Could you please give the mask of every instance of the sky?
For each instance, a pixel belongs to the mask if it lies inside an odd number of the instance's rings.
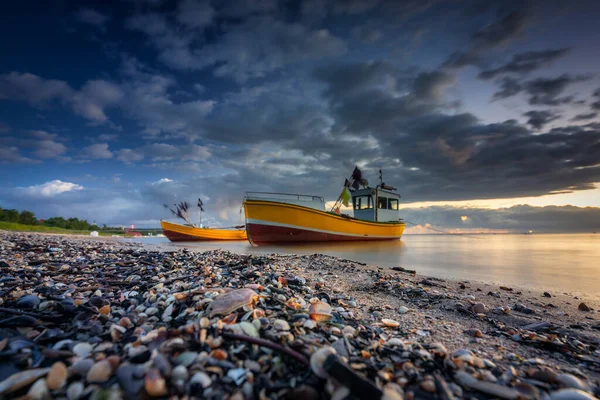
[[[246,190],[314,194],[334,202],[356,164],[372,183],[382,168],[385,182],[398,188],[403,200],[401,217],[416,224],[452,230],[535,231],[592,231],[600,229],[600,56],[597,50],[599,2],[438,0],[339,0],[276,1],[124,0],[120,2],[10,2],[3,7],[0,24],[0,207],[33,210],[40,219],[58,215],[83,218],[102,224],[158,227],[160,219],[172,218],[162,204],[204,199],[204,223],[214,227],[241,223],[241,204]]]

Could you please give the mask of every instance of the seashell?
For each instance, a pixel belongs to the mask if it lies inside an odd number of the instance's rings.
[[[245,335],[246,335],[257,338],[260,337],[259,331],[256,328],[252,323],[246,322],[241,322],[239,325]]]
[[[234,369],[230,369],[227,374],[227,377],[231,378],[235,383],[238,387],[239,386],[243,383],[246,378],[247,374],[246,370],[243,368],[236,368]]]
[[[210,303],[207,309],[211,318],[216,315],[224,315],[232,312],[244,306],[253,306],[258,299],[258,295],[253,289],[243,288],[219,295]]]
[[[398,338],[390,338],[385,344],[388,346],[403,346],[403,344],[404,344],[402,340]]]
[[[578,378],[570,374],[563,373],[556,376],[556,381],[563,387],[568,388],[572,388],[587,391],[589,390],[588,385],[586,384]]]
[[[96,362],[91,368],[88,372],[86,378],[88,382],[93,383],[101,383],[105,382],[111,377],[112,371],[111,364],[106,360],[101,360],[103,361]]]
[[[317,324],[314,320],[310,319],[305,321],[304,320],[303,326],[305,329],[309,329],[311,330],[316,328],[317,326]]]
[[[212,384],[212,380],[211,379],[206,373],[202,372],[196,372],[192,377],[190,381],[191,386],[198,385],[204,389],[208,388]]]
[[[392,388],[387,386],[383,388],[383,393],[381,399],[384,400],[403,400],[403,396],[395,389]]]
[[[149,316],[152,316],[158,313],[159,311],[159,309],[155,307],[150,307],[145,310],[145,314]]]
[[[99,309],[99,313],[103,315],[109,315],[111,310],[110,305],[107,304]]]
[[[214,349],[210,354],[210,356],[222,361],[227,359],[228,357],[228,356],[227,352],[221,349]]]
[[[109,329],[112,340],[115,342],[121,341],[123,337],[123,335],[126,331],[126,328],[125,328],[120,325],[112,324]]]
[[[342,332],[344,336],[349,338],[354,337],[356,333],[356,329],[351,326],[345,326],[342,330]]]
[[[465,333],[470,336],[477,338],[479,338],[483,337],[483,333],[478,329],[468,329],[470,330],[466,330]]]
[[[188,367],[194,363],[198,357],[198,353],[189,351],[185,351],[177,356],[175,359],[175,363],[180,365],[183,366]]]
[[[80,376],[85,377],[91,368],[94,364],[93,360],[89,358],[85,358],[87,359],[81,359],[75,362],[70,368],[73,372],[75,374]]]
[[[288,331],[291,329],[289,324],[287,321],[280,319],[278,319],[274,321],[273,325],[274,329],[278,330],[279,331]]]
[[[312,354],[310,358],[310,363],[312,371],[319,377],[323,378],[327,378],[328,374],[323,368],[324,363],[327,358],[331,355],[335,355],[336,351],[331,347],[327,346],[321,348]]]
[[[429,376],[427,376],[423,378],[423,379],[420,383],[420,387],[424,390],[431,393],[435,393],[436,391],[436,386],[433,377]]]
[[[33,309],[37,308],[40,304],[40,300],[38,296],[34,295],[26,295],[18,299],[15,306],[20,309]]]
[[[245,368],[253,372],[260,372],[261,370],[261,364],[256,361],[250,359],[246,359],[245,361],[244,359],[244,368]]]
[[[486,312],[486,308],[484,304],[482,303],[474,303],[472,307],[472,311],[477,314],[483,314]]]
[[[177,380],[185,381],[188,379],[189,375],[186,366],[182,365],[179,365],[174,368],[172,372],[171,377],[174,381],[179,381]]]
[[[331,333],[333,335],[340,337],[342,336],[342,331],[338,328],[334,326],[329,329],[329,333]]]
[[[67,369],[64,363],[59,361],[54,363],[50,369],[47,376],[46,381],[48,389],[52,390],[56,390],[62,388],[66,382],[68,376]]]
[[[465,387],[477,390],[486,394],[508,400],[514,400],[518,399],[520,394],[517,390],[491,382],[479,381],[468,373],[464,371],[457,371],[454,377],[459,384]]]
[[[134,325],[131,320],[131,319],[127,317],[124,317],[119,320],[119,325],[127,329],[134,327]]]
[[[161,375],[157,368],[151,368],[146,374],[144,381],[144,387],[149,396],[156,397],[161,397],[167,395],[168,391],[165,379]]]
[[[320,322],[324,322],[328,321],[332,319],[332,309],[330,305],[324,302],[320,301],[311,302],[311,303],[308,309],[309,315],[311,319]]]
[[[519,382],[514,385],[515,389],[522,395],[521,398],[528,399],[538,399],[539,397],[539,390],[534,386],[533,385],[521,382]]]
[[[49,392],[46,381],[44,378],[38,380],[32,385],[27,394],[30,399],[35,400],[44,400],[49,399]]]
[[[531,375],[532,378],[539,381],[549,383],[553,383],[557,382],[557,379],[558,375],[556,372],[549,368],[541,368],[541,369],[534,372]]]
[[[562,389],[557,391],[550,394],[550,400],[597,400],[597,398],[590,394],[580,390],[576,389],[568,388],[570,389]]]
[[[400,323],[397,321],[390,319],[382,319],[382,324],[386,327],[396,328],[399,327]]]
[[[188,296],[188,293],[186,292],[182,292],[178,293],[174,293],[173,295],[175,299],[175,300],[180,301],[186,300]]]
[[[120,358],[120,357],[116,355],[112,355],[106,358],[107,359],[105,360],[109,362],[113,371],[117,369],[120,364],[121,359]]]
[[[171,315],[172,315],[174,308],[174,304],[170,304],[165,310],[162,315],[162,320],[165,322],[170,322],[172,319]]]
[[[225,317],[221,320],[224,324],[235,324],[237,320],[237,313],[232,313]]]
[[[0,395],[4,395],[18,390],[27,386],[41,377],[45,376],[51,368],[41,368],[39,369],[32,369],[18,372],[12,375],[0,383]]]
[[[82,395],[84,390],[84,386],[82,382],[78,381],[76,381],[69,385],[66,392],[67,398],[69,400],[78,400]]]
[[[88,343],[82,342],[83,343],[79,343],[73,347],[72,352],[73,350],[73,353],[82,358],[86,358],[91,356],[93,349],[92,345]]]

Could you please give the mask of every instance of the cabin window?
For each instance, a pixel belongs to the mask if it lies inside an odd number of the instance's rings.
[[[371,196],[358,196],[353,198],[354,208],[354,210],[359,210],[372,209],[373,207],[371,200]]]
[[[378,209],[387,209],[388,207],[388,198],[382,197],[378,197]]]
[[[391,210],[398,210],[399,208],[399,203],[398,199],[389,199],[389,207],[387,207]]]

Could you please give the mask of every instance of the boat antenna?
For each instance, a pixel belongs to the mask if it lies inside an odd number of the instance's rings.
[[[383,185],[382,172],[381,168],[380,170],[379,168],[379,174],[380,184]]]

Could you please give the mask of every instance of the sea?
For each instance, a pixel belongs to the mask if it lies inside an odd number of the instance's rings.
[[[404,235],[400,241],[324,243],[289,245],[276,245],[253,247],[246,241],[234,242],[189,242],[171,243],[165,238],[124,239],[156,244],[173,249],[186,248],[196,251],[222,249],[244,254],[312,254],[319,253],[386,268],[399,266],[427,276],[460,280],[476,281],[573,295],[589,299],[600,300],[600,234],[505,234],[467,235]]]

